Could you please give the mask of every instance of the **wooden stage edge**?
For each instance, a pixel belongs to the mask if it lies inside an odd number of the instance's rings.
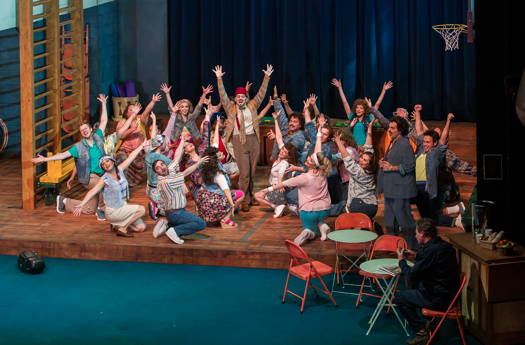
[[[18,154],[1,153],[0,162],[4,169],[0,177],[0,255],[17,255],[24,250],[34,250],[44,257],[160,263],[282,269],[287,267],[289,258],[283,243],[287,239],[293,239],[301,230],[301,224],[297,216],[289,214],[277,219],[273,218],[273,212],[267,207],[260,206],[254,207],[247,213],[239,213],[234,219],[240,226],[236,229],[222,229],[218,227],[209,227],[204,230],[186,238],[183,245],[174,244],[166,236],[156,239],[152,236],[153,222],[148,216],[144,217],[148,229],[143,233],[136,234],[134,238],[117,237],[109,231],[109,223],[99,221],[92,215],[83,215],[76,217],[70,214],[57,214],[54,206],[45,206],[41,200],[34,211],[21,210],[21,162]],[[335,245],[329,240],[322,242],[317,239],[304,245],[305,250],[314,258],[332,265],[335,261]],[[477,178],[464,175],[456,175],[463,201],[468,200]],[[469,146],[464,140],[456,142],[466,159],[475,162],[475,141],[469,140]],[[147,204],[145,184],[132,188],[130,203]],[[263,166],[258,168],[255,191],[266,187],[269,167]],[[460,232],[458,228],[440,228],[440,234],[446,238],[447,234]],[[81,197],[85,191],[79,186],[70,193],[72,197]],[[376,222],[383,223],[383,207],[380,203]],[[187,209],[191,212],[195,212],[193,201],[189,200]],[[475,132],[475,125],[463,125],[467,130]],[[334,217],[328,219],[328,223],[333,229]],[[465,137],[463,132],[458,134],[456,138]]]

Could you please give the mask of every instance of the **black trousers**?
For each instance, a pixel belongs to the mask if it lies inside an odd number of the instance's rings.
[[[433,310],[443,311],[447,309],[448,305],[443,305],[444,303],[437,301],[431,301],[422,294],[420,290],[414,289],[407,290],[398,291],[395,295],[394,302],[397,305],[398,309],[408,322],[411,329],[415,332],[425,328],[426,321],[419,312],[421,308],[425,308]]]

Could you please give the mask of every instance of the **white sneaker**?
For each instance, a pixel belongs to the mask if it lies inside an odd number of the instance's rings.
[[[296,215],[298,215],[298,210],[296,205],[288,205],[287,207],[289,211],[290,211]]]
[[[167,237],[175,243],[178,244],[183,244],[184,242],[184,240],[183,240],[178,236],[173,227],[170,227],[166,232]]]
[[[458,227],[459,228],[464,231],[465,230],[462,223],[462,217],[461,212],[456,218],[454,222],[454,226]]]
[[[313,239],[315,236],[315,235],[311,230],[307,229],[305,229],[294,239],[294,243],[300,246],[307,240],[309,239]]]
[[[327,239],[327,235],[330,231],[330,227],[325,223],[322,223],[319,227],[320,232],[321,234],[321,238],[320,236],[321,241],[325,241]]]
[[[153,237],[156,238],[160,237],[161,236],[166,232],[168,224],[168,222],[166,218],[160,218],[156,223],[153,229]]]
[[[465,213],[465,206],[463,202],[461,202],[458,204],[459,208],[459,214],[462,215]]]
[[[64,214],[65,212],[65,202],[66,198],[61,195],[58,195],[56,198],[56,211],[61,214]]]
[[[274,212],[274,218],[278,218],[282,216],[283,213],[286,206],[286,205],[282,204],[284,205],[279,205],[275,207]]]

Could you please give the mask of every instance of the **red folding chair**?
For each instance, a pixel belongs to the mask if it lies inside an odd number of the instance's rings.
[[[373,245],[372,250],[370,256],[370,260],[374,259],[374,255],[378,252],[395,253],[399,247],[400,248],[407,249],[408,246],[406,240],[402,237],[390,235],[382,235],[376,239]],[[358,297],[357,296],[356,307],[358,307],[362,297],[364,295],[381,299],[382,296],[366,292],[363,292],[364,285],[365,283],[365,279],[370,278],[374,279],[375,278],[379,279],[384,278],[389,279],[392,277],[387,274],[377,274],[369,273],[363,270],[359,270],[359,275],[363,276],[363,277]],[[394,291],[396,288],[394,286]]]
[[[336,307],[337,304],[322,278],[322,276],[333,273],[333,268],[319,261],[313,261],[303,249],[292,241],[286,240],[285,245],[291,257],[286,281],[283,294],[282,303],[284,303],[286,298],[286,294],[289,293],[297,297],[302,301],[300,311],[302,314],[307,296],[308,287],[312,288],[317,297],[317,290],[327,294]],[[288,289],[289,280],[291,275],[306,281],[303,296],[301,296]],[[318,278],[320,281],[324,289],[320,289],[311,283],[311,278]]]
[[[344,257],[349,261],[350,265],[349,269],[342,269],[340,260],[337,260],[336,271],[336,279],[332,282],[334,283],[340,284],[340,279],[342,273],[344,275],[348,272],[352,271],[353,266],[354,267],[358,268],[359,261],[363,257],[367,260],[370,247],[370,243],[356,244],[350,244],[335,242],[336,248],[336,253],[343,253],[349,255]],[[336,218],[335,225],[335,231],[346,229],[358,229],[374,231],[373,222],[366,214],[360,213],[343,213]],[[350,254],[352,257],[358,257],[355,260],[350,258]]]
[[[459,299],[460,294],[465,286],[467,281],[467,277],[465,273],[461,273],[461,283],[458,291],[446,311],[436,311],[428,309],[422,308],[422,314],[428,317],[432,317],[432,321],[437,317],[441,318],[436,328],[430,333],[430,337],[426,345],[429,345],[432,341],[445,319],[455,319],[457,323],[458,328],[463,345],[466,345],[465,335],[462,323],[462,318],[461,305]]]

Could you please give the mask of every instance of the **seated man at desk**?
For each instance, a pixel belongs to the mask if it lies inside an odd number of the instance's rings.
[[[402,315],[406,318],[411,328],[417,335],[413,338],[406,341],[408,345],[424,344],[428,341],[429,335],[425,320],[417,311],[421,308],[443,311],[448,307],[457,292],[459,285],[459,271],[455,251],[451,245],[437,236],[437,229],[432,219],[424,218],[417,222],[416,239],[421,248],[416,252],[399,248],[397,254],[402,272],[409,280],[412,288],[396,292],[394,301]],[[415,264],[410,268],[405,259],[406,254],[415,254]]]

